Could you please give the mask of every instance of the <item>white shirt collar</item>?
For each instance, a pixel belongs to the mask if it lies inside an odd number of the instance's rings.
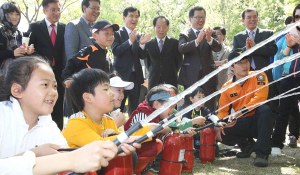
[[[194,30],[195,36],[197,31],[198,31],[202,32],[204,29],[203,27],[201,30],[197,30],[192,27],[193,32]]]
[[[52,23],[50,23],[47,19],[46,17],[45,20],[46,24],[48,29],[49,27]],[[57,26],[58,22],[55,22],[54,25]]]
[[[24,117],[21,107],[18,101],[18,100],[11,96],[10,99],[9,103],[12,102],[11,106],[12,110],[16,113],[16,121],[24,125],[28,125],[27,124]],[[52,121],[52,119],[51,114],[47,114],[49,115],[42,115],[38,117],[38,122],[36,126],[44,125],[47,124]]]
[[[158,37],[157,38],[156,36],[157,42],[158,44],[160,40]],[[166,35],[164,38],[162,38],[164,44],[166,37]]]
[[[91,26],[89,21],[85,18],[84,17],[83,15],[81,16],[84,21],[85,21],[88,26],[92,27],[95,23],[94,21],[92,26]]]
[[[256,35],[257,27],[252,31],[254,31],[254,35]],[[246,29],[246,30],[249,35],[251,30],[247,29]]]
[[[124,26],[128,34],[129,36],[131,32],[131,30],[130,29],[125,26],[127,25]]]

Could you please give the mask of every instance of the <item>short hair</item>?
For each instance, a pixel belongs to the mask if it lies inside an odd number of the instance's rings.
[[[295,16],[296,10],[298,10],[299,9],[300,11],[300,4],[298,4],[295,8],[293,12],[293,19]],[[294,22],[294,19],[293,20]]]
[[[83,6],[89,7],[90,3],[89,2],[91,1],[95,1],[99,3],[100,6],[100,0],[82,0],[81,6],[82,8],[82,13],[83,11],[84,13]]]
[[[20,14],[21,16],[21,11],[18,3],[14,2],[8,2],[4,4],[9,4],[8,13],[12,12],[16,12]]]
[[[154,94],[156,94],[164,92],[169,92],[169,90],[165,85],[161,84],[159,85],[154,87],[150,89],[151,90],[147,93],[146,100],[149,106],[153,107],[153,105],[154,101],[157,101],[161,103],[161,104],[165,102],[165,100],[160,100],[149,101]]]
[[[123,12],[123,16],[126,17],[127,17],[127,16],[129,12],[133,12],[137,11],[138,12],[138,16],[140,16],[140,11],[138,10],[139,9],[133,6],[128,6],[130,7],[126,7]]]
[[[58,0],[43,0],[42,3],[42,5],[44,9],[47,8],[48,4],[51,3],[58,3],[56,2],[60,3],[60,1]]]
[[[153,26],[156,26],[156,23],[158,19],[165,19],[167,26],[169,26],[169,20],[164,16],[158,16],[154,18],[153,22]]]
[[[189,18],[192,18],[194,16],[194,12],[197,11],[204,11],[205,16],[206,14],[206,12],[204,8],[200,6],[196,6],[196,7],[191,8],[189,12]]]
[[[226,29],[222,26],[216,26],[218,27],[214,27],[213,30],[220,30],[223,35],[226,35]]]
[[[195,98],[193,97],[199,93],[201,94],[205,94],[203,88],[202,90],[201,86],[198,86],[193,92],[189,94],[184,97],[184,101],[183,108],[184,108],[190,105],[191,104],[193,103],[190,101],[190,97]]]
[[[293,21],[293,17],[292,16],[288,16],[285,21],[285,25],[291,24],[290,23]]]
[[[258,17],[258,12],[256,8],[248,8],[243,11],[241,17],[242,15],[242,19],[245,19],[245,13],[248,12],[256,11]]]
[[[95,89],[99,84],[103,84],[109,82],[109,78],[108,74],[103,71],[99,69],[84,69],[79,72],[73,75],[73,80],[70,86],[70,94],[74,104],[77,106],[80,111],[84,109],[85,105],[84,99],[83,98],[83,94],[85,93],[89,93],[93,95],[95,95]]]
[[[118,77],[122,78],[121,77],[120,75],[115,69],[113,72],[109,74],[109,78]]]

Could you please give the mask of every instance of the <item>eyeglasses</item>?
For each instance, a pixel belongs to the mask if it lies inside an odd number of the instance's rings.
[[[93,10],[94,12],[98,12],[99,11],[100,13],[100,8],[88,7],[89,8]]]
[[[206,18],[206,16],[195,16],[197,17],[192,17],[198,20],[205,20]]]
[[[294,18],[295,21],[298,21],[300,18],[300,16],[299,15],[295,15]]]
[[[51,12],[52,13],[56,13],[54,12],[60,13],[61,11],[61,9],[60,8],[56,9],[52,8],[53,9],[48,9],[46,10]]]
[[[139,19],[140,16],[136,15],[137,16],[132,15],[128,15],[129,18],[134,18]]]

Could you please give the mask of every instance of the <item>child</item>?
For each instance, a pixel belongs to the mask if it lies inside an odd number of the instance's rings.
[[[106,48],[111,46],[114,40],[114,31],[118,31],[120,27],[116,24],[111,24],[109,21],[105,20],[98,20],[94,25],[92,29],[92,36],[95,40],[95,46],[91,45],[87,47],[82,48],[78,53],[69,60],[68,61],[66,67],[63,71],[62,74],[62,78],[66,86],[69,87],[71,83],[71,75],[83,69],[88,68],[97,68],[102,70],[108,73],[109,71],[109,60],[107,60],[106,55],[107,51]]]
[[[114,71],[114,72],[110,74],[110,85],[111,89],[114,93],[114,111],[111,112],[110,115],[114,120],[120,132],[122,132],[124,129],[123,125],[125,124],[126,120],[124,114],[118,109],[121,105],[122,101],[124,98],[124,90],[130,90],[134,87],[134,83],[132,82],[127,82],[122,80],[116,71]]]
[[[0,12],[0,24],[4,25],[0,29],[0,74],[4,74],[7,70],[9,65],[15,57],[24,56],[27,52],[27,54],[31,54],[35,51],[34,50],[33,46],[28,47],[27,50],[22,46],[22,33],[18,30],[18,26],[20,22],[21,16],[21,11],[18,4],[15,2],[8,2],[3,4],[0,8],[2,12],[1,14]]]
[[[204,104],[201,104],[195,108],[182,116],[182,121],[184,122],[194,118],[199,117],[202,119],[200,125],[198,124],[194,125],[195,128],[197,128],[200,126],[202,126],[206,124],[204,123],[206,119],[202,116],[206,116],[211,113],[209,109],[204,106]],[[204,92],[204,91],[201,87],[197,87],[192,93],[186,96],[185,97],[183,108],[187,107],[192,104],[195,103],[205,97]],[[195,154],[198,158],[199,155],[198,150],[199,152],[200,146],[200,134],[196,134],[194,137],[194,148],[196,149]]]
[[[0,158],[4,158],[22,154],[29,149],[35,153],[37,157],[52,154],[59,153],[55,150],[61,148],[57,145],[67,146],[67,142],[60,132],[57,126],[52,119],[50,115],[57,99],[56,82],[54,74],[49,64],[45,60],[38,57],[23,57],[13,61],[10,65],[5,75],[0,75],[0,136],[1,140],[0,145]]]

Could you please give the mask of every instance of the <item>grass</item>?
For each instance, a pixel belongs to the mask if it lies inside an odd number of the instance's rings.
[[[282,151],[283,155],[279,157],[275,157],[269,156],[269,166],[264,168],[254,167],[253,162],[255,157],[255,153],[252,153],[251,158],[239,159],[234,156],[230,157],[224,157],[213,160],[215,161],[211,164],[201,164],[199,158],[194,160],[194,167],[192,173],[182,173],[182,175],[270,175],[289,174],[287,175],[294,174],[300,174],[300,157],[299,142],[298,144],[298,148],[289,148],[286,145]],[[220,144],[220,149],[229,148],[233,148]]]

